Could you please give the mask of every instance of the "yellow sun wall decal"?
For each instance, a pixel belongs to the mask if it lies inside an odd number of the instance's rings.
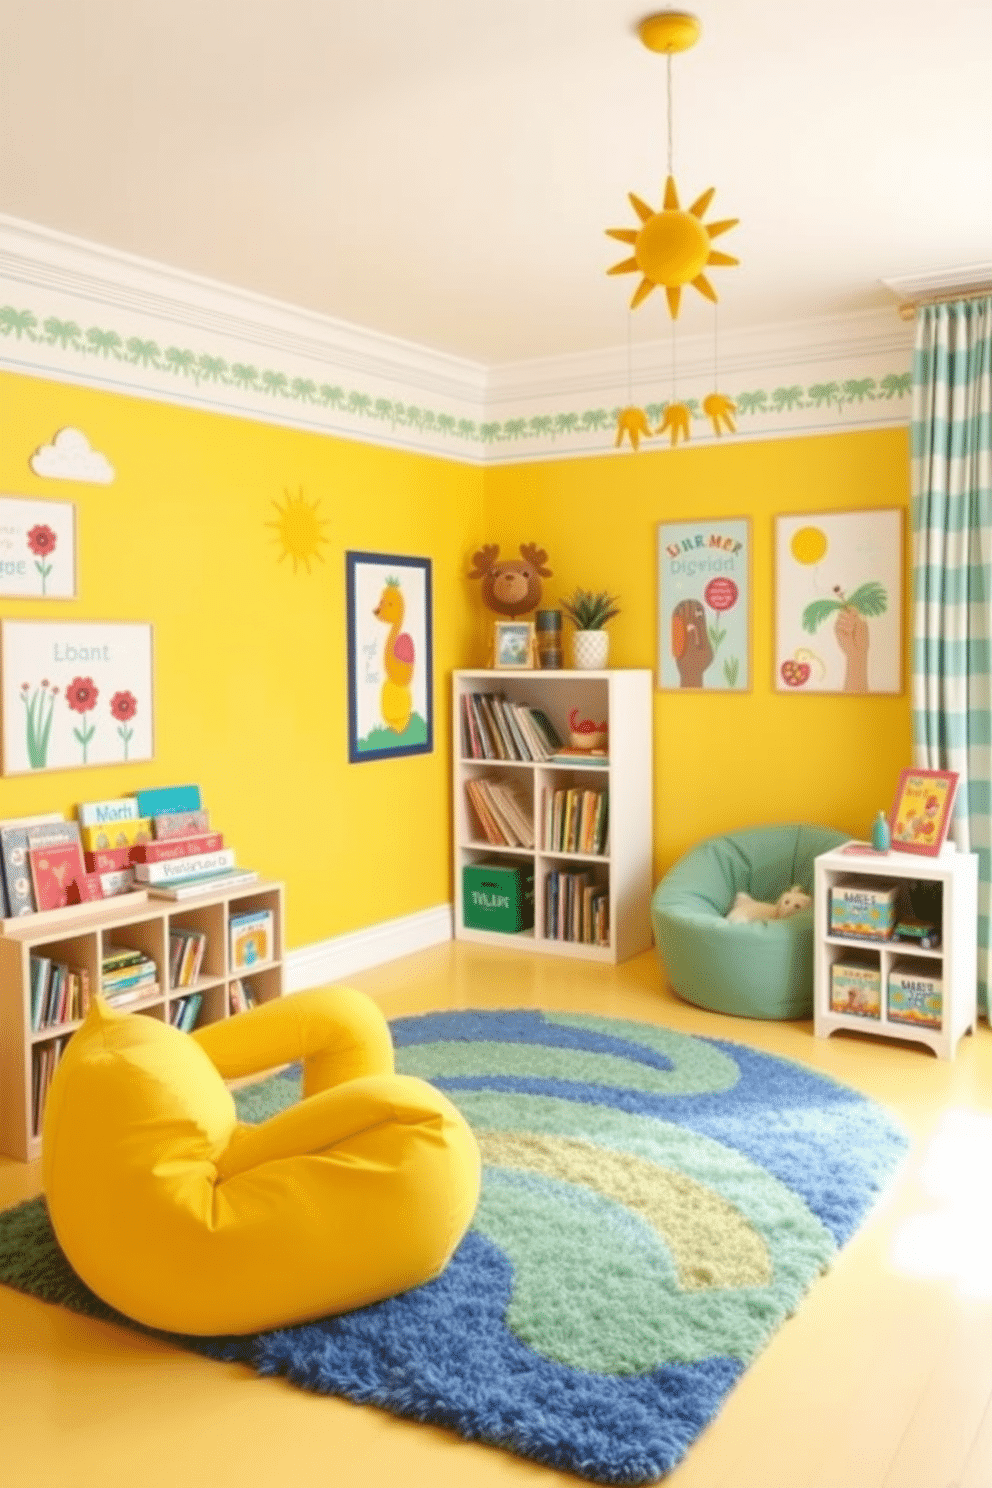
[[[631,299],[631,308],[637,308],[656,287],[664,287],[671,318],[676,319],[679,313],[682,288],[689,284],[714,302],[719,298],[703,270],[708,267],[737,265],[739,259],[712,248],[712,239],[737,225],[737,218],[705,224],[702,219],[715,193],[715,188],[709,188],[686,211],[681,208],[674,179],[670,174],[666,181],[662,208],[656,212],[632,192],[628,196],[642,225],[638,229],[612,228],[606,230],[608,236],[634,247],[633,255],[607,270],[610,275],[640,272],[642,277]]]
[[[308,502],[301,488],[297,495],[292,497],[287,490],[285,505],[273,500],[279,518],[264,525],[276,529],[276,536],[273,540],[281,544],[282,549],[278,562],[287,557],[292,558],[294,575],[302,562],[310,573],[310,560],[316,558],[324,561],[318,545],[329,540],[323,536],[321,529],[328,525],[327,521],[319,518],[317,512],[319,501]]]

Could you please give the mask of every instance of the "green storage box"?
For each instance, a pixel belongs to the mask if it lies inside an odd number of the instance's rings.
[[[514,933],[534,927],[534,875],[532,866],[507,866],[500,864],[478,863],[463,867],[463,919],[465,927],[509,933]]]

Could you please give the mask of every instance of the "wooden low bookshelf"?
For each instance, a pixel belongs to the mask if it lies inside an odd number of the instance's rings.
[[[33,1029],[31,1025],[31,956],[42,956],[87,973],[91,990],[99,989],[102,957],[113,947],[139,950],[154,961],[159,971],[156,989],[123,1010],[168,1020],[174,1004],[197,992],[203,996],[197,1026],[229,1017],[231,981],[249,982],[256,1002],[264,1002],[284,994],[283,884],[259,880],[179,900],[160,898],[141,890],[96,904],[90,903],[3,920],[0,938],[0,1154],[27,1162],[41,1155],[40,1121],[33,1121],[33,1071],[37,1063],[51,1060],[54,1047],[80,1026],[78,1020]],[[230,963],[230,922],[232,915],[270,909],[273,917],[273,959],[235,970]],[[169,988],[169,931],[204,931],[208,939],[199,975],[191,986]]]

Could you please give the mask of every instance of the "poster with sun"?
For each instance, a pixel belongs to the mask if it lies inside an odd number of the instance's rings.
[[[152,627],[148,624],[3,620],[0,624],[0,711],[2,715],[2,772],[9,775],[149,760],[153,758]]]
[[[775,518],[775,690],[788,693],[900,694],[903,686],[903,509],[880,509],[860,511],[782,515]]]
[[[349,551],[346,560],[349,710],[349,759],[352,763],[394,756],[429,753],[433,750],[431,563],[429,559]]]
[[[677,689],[746,692],[751,688],[750,638],[750,562],[751,554],[750,519],[738,517],[658,524],[659,625],[658,686],[661,690]]]

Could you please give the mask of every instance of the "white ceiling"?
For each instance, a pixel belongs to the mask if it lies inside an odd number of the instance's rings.
[[[665,168],[665,59],[641,47],[635,24],[654,7],[618,0],[145,0],[0,0],[0,212],[487,365],[581,352],[669,335],[662,294],[627,315],[636,275],[608,279],[604,270],[627,253],[603,229],[634,225],[628,190],[659,207]],[[813,6],[798,0],[705,0],[700,44],[674,60],[674,172],[685,205],[710,184],[718,189],[706,218],[741,217],[716,246],[740,257],[741,267],[714,269],[721,333],[876,309],[895,302],[879,280],[992,260],[992,0],[838,0]],[[679,335],[712,334],[713,306],[688,289]]]

